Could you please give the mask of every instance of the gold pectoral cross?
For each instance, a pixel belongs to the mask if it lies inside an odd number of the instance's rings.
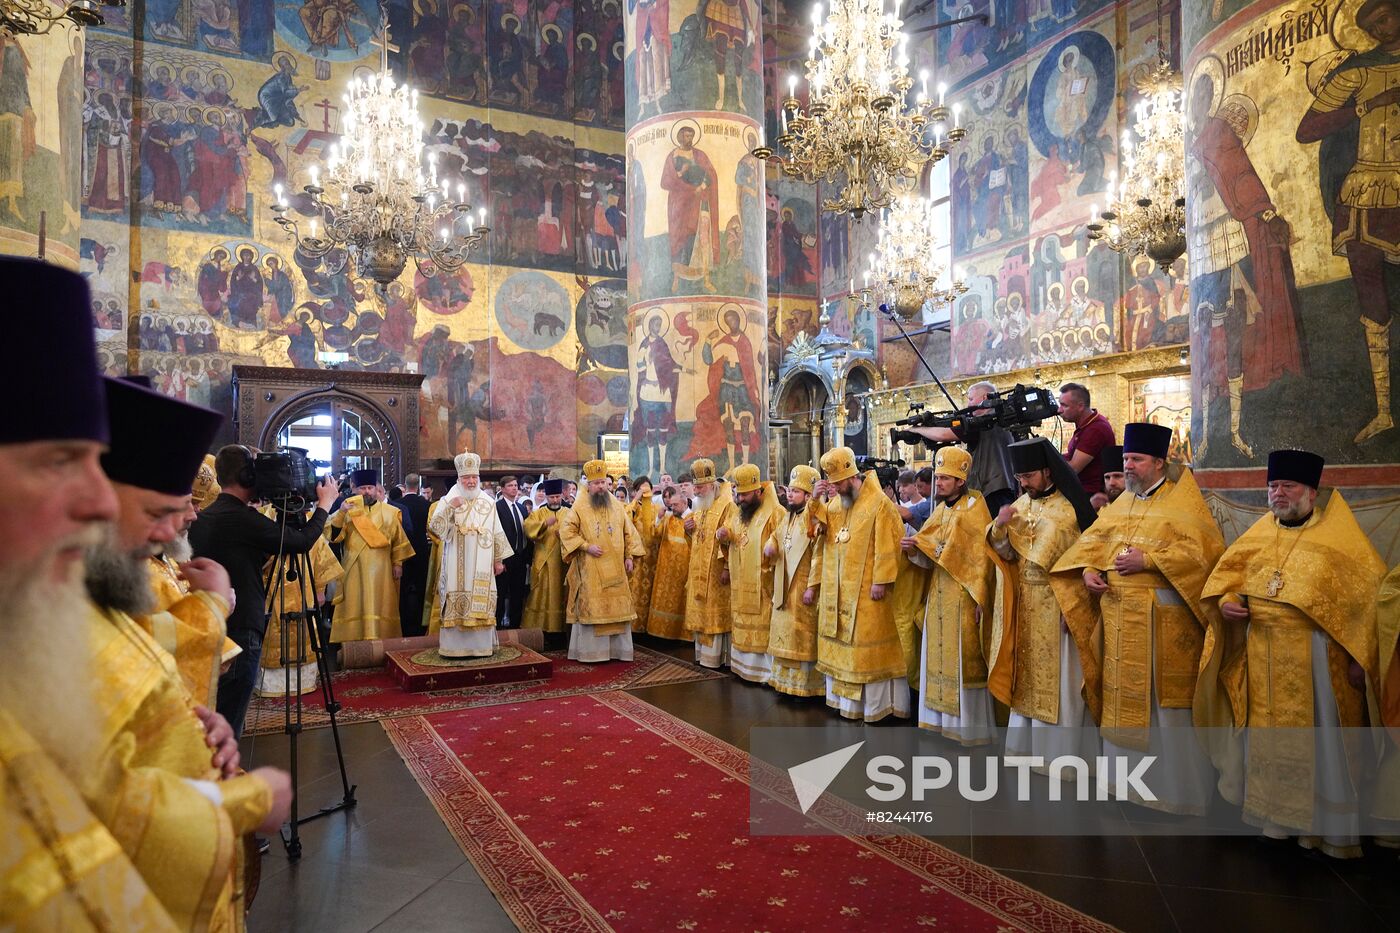
[[[785,534],[783,546],[784,550],[786,551],[790,549],[792,541],[792,534],[790,531]]]
[[[946,546],[946,542],[940,541],[935,548],[935,558],[940,558]]]
[[[741,549],[747,546],[749,540],[749,536],[747,530],[740,537],[738,543]]]
[[[850,535],[848,527],[842,527],[835,536],[835,540],[837,543],[844,544],[850,540]]]
[[[1283,575],[1281,570],[1275,570],[1271,576],[1266,588],[1267,595],[1271,598],[1276,598],[1284,587]]]

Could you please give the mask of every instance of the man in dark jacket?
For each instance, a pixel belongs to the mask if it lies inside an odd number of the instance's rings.
[[[523,526],[527,513],[523,506],[524,498],[520,496],[518,478],[506,475],[501,481],[496,507],[501,526],[514,553],[504,561],[505,571],[497,577],[498,597],[496,611],[497,627],[502,628],[520,628],[527,592],[527,575],[533,556]]]
[[[419,474],[414,473],[406,475],[404,485],[405,494],[393,503],[405,513],[404,528],[415,552],[414,556],[404,562],[400,588],[400,619],[403,635],[407,637],[424,634],[423,616],[430,551],[430,543],[427,536],[427,525],[431,488],[424,484]]]

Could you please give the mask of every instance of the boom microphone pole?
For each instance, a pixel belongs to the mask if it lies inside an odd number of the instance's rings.
[[[953,398],[933,368],[928,362],[918,347],[903,327],[901,321],[887,303],[881,303],[879,308],[896,326],[906,341],[913,350],[924,367],[930,374],[954,410],[959,409],[959,405]]]

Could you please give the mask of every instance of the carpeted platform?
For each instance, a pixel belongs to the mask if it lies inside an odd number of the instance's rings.
[[[715,679],[727,675],[636,645],[632,662],[615,661],[598,664],[585,664],[567,660],[565,650],[544,652],[553,662],[553,679],[447,690],[411,693],[404,690],[385,667],[337,672],[333,679],[335,695],[341,706],[338,722],[348,724],[524,701]],[[285,708],[282,698],[254,698],[247,715],[245,735],[279,734],[284,728]],[[330,725],[319,690],[303,697],[302,728],[311,729]]]
[[[392,720],[382,726],[468,858],[516,925],[524,931],[681,930],[803,930],[1100,931],[1112,928],[932,842],[915,836],[822,835],[766,838],[749,833],[750,764],[747,754],[626,693],[610,692]],[[791,785],[771,769],[751,779],[778,806],[791,806]]]

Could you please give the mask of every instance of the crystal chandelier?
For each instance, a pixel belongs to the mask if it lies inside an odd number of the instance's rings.
[[[1185,251],[1185,200],[1183,116],[1181,108],[1182,86],[1180,74],[1163,58],[1147,84],[1149,98],[1137,104],[1135,130],[1141,140],[1134,146],[1129,132],[1125,130],[1121,150],[1123,176],[1120,182],[1115,174],[1110,177],[1107,207],[1101,214],[1094,205],[1087,229],[1089,239],[1102,242],[1117,252],[1149,256],[1165,273]]]
[[[940,87],[936,104],[929,98],[926,71],[921,76],[923,86],[912,108],[905,100],[913,84],[899,10],[902,0],[893,0],[893,12],[886,12],[884,0],[832,0],[825,20],[820,2],[813,8],[813,28],[805,69],[809,90],[806,110],[796,96],[797,76],[789,76],[788,94],[779,106],[780,133],[776,152],[763,141],[752,153],[761,160],[775,162],[786,175],[809,183],[842,181],[838,197],[823,199],[822,209],[861,218],[866,211],[887,206],[897,186],[917,180],[926,163],[945,158],[950,147],[966,137],[958,105],[949,110],[944,103],[944,88]]]
[[[927,303],[938,305],[949,303],[967,291],[967,286],[955,272],[945,283],[945,270],[937,260],[936,215],[932,201],[912,190],[905,190],[894,197],[885,212],[876,251],[870,254],[870,266],[865,275],[865,286],[857,293],[852,282],[852,294],[864,309],[881,306],[909,321],[917,318]]]
[[[42,35],[50,32],[55,25],[67,22],[79,27],[103,25],[105,21],[100,7],[125,7],[125,0],[73,0],[58,8],[47,0],[0,0],[0,36]]]
[[[464,182],[452,188],[438,178],[435,152],[429,155],[427,174],[423,172],[423,123],[418,115],[418,90],[394,80],[388,65],[388,23],[386,15],[381,22],[381,73],[351,80],[343,100],[340,142],[330,147],[326,168],[326,187],[322,187],[318,166],[310,167],[310,183],[302,188],[309,199],[309,231],[302,236],[279,184],[274,187],[276,221],[296,240],[299,251],[317,258],[338,247],[350,250],[359,276],[375,280],[381,291],[402,273],[410,257],[421,271],[427,265],[445,273],[459,269],[488,233],[485,207],[477,211],[475,228]]]

